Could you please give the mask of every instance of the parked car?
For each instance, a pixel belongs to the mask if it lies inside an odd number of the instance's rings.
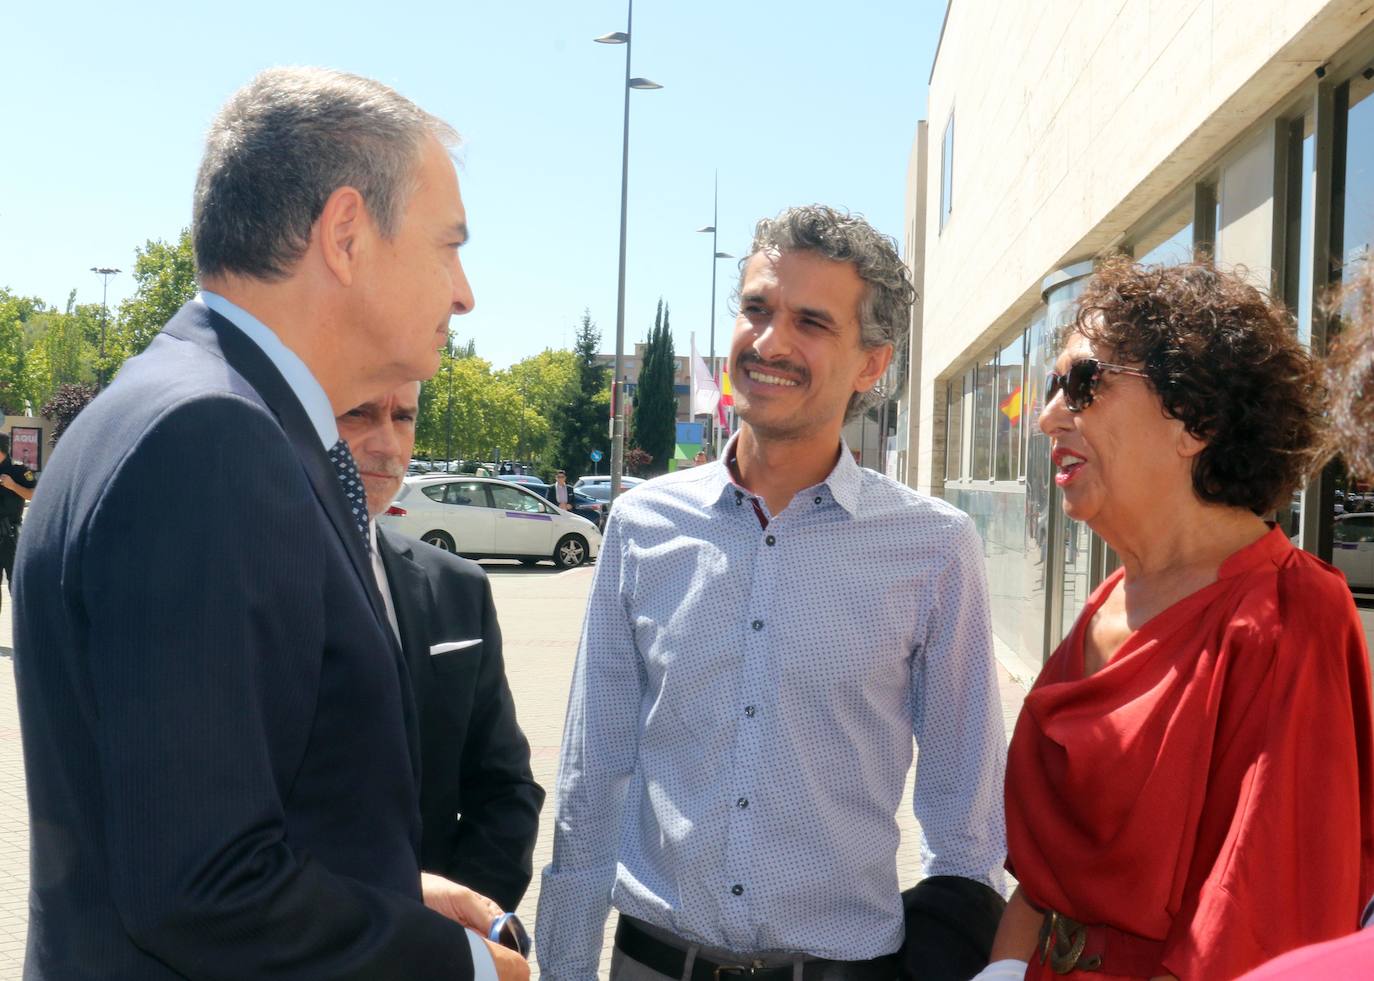
[[[1333,519],[1332,538],[1332,564],[1345,575],[1352,589],[1369,590],[1374,589],[1374,512],[1339,514]]]
[[[585,488],[603,485],[609,488],[611,480],[610,475],[584,475],[577,480],[574,485],[575,489],[589,493]],[[645,482],[645,479],[626,475],[621,477],[622,490]]]
[[[381,524],[445,550],[471,558],[514,558],[531,565],[545,559],[562,568],[573,568],[597,556],[602,536],[595,524],[576,514],[565,512],[526,487],[496,478],[440,474],[407,477],[393,504],[377,519]]]
[[[501,479],[520,484],[530,486],[547,486],[537,475],[509,473],[500,475]]]

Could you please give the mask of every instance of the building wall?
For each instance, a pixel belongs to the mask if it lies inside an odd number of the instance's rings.
[[[923,191],[928,202],[925,229],[921,418],[916,439],[917,487],[935,491],[940,481],[934,450],[936,388],[958,364],[1039,305],[1042,278],[1051,270],[1119,245],[1201,169],[1245,135],[1264,113],[1298,86],[1374,18],[1374,10],[1360,0],[1171,0],[1027,4],[1006,0],[962,0],[951,5],[931,79],[928,111],[930,155]],[[940,228],[941,135],[952,112],[955,120],[952,208],[944,230]],[[1255,235],[1271,217],[1260,210],[1231,237],[1245,261],[1257,254]],[[921,196],[909,182],[908,201]]]
[[[1326,339],[1322,292],[1368,256],[1374,236],[1374,8],[1349,0],[1148,0],[1027,5],[1008,0],[952,3],[930,84],[929,120],[915,134],[907,182],[907,222],[922,214],[922,241],[907,244],[913,271],[922,263],[920,330],[910,354],[916,379],[907,482],[944,497],[972,515],[984,540],[995,632],[1008,653],[1031,673],[1073,622],[1087,595],[1116,562],[1109,548],[1088,529],[1063,517],[1050,475],[1048,442],[1035,427],[1056,329],[1066,321],[1097,257],[1121,249],[1148,263],[1177,262],[1203,247],[1293,309],[1299,338],[1320,351]],[[1358,490],[1333,466],[1276,516],[1303,547],[1332,559],[1332,501]]]

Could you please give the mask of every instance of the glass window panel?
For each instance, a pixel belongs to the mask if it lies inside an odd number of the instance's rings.
[[[1170,265],[1191,260],[1193,252],[1193,207],[1191,196],[1180,201],[1173,211],[1156,226],[1137,239],[1132,253],[1142,265]]]
[[[995,415],[996,457],[994,472],[996,480],[1014,480],[1020,475],[1020,464],[1022,413],[1024,402],[1024,377],[1023,350],[1025,339],[1022,331],[1000,352],[997,369],[997,411]]]
[[[1332,203],[1341,208],[1342,246],[1340,254],[1343,278],[1351,277],[1358,266],[1367,260],[1374,237],[1374,100],[1368,97],[1374,93],[1374,82],[1357,75],[1349,84],[1348,109],[1345,128],[1344,176],[1342,201]]]
[[[978,366],[976,373],[970,478],[987,480],[991,475],[993,428],[993,416],[995,409],[996,357],[995,353]]]
[[[538,499],[531,494],[512,486],[493,485],[488,486],[494,508],[511,511],[540,512],[544,510]]]
[[[949,381],[947,391],[946,475],[946,480],[959,480],[962,476],[963,420],[963,377]]]
[[[945,129],[942,141],[941,166],[940,207],[940,230],[944,228],[952,211],[952,179],[954,135],[954,116],[952,112]]]

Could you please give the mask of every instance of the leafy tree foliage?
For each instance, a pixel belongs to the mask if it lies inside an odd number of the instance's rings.
[[[571,483],[591,468],[590,452],[594,449],[609,450],[609,370],[596,361],[601,336],[588,311],[584,311],[574,346],[574,373],[565,392],[565,398],[556,420],[556,450],[554,466],[564,468]]]
[[[50,440],[54,446],[79,413],[96,397],[97,391],[93,385],[83,384],[62,384],[41,408],[42,415],[53,422]]]
[[[653,458],[641,448],[635,446],[626,453],[624,466],[626,471],[634,476],[645,477],[649,476],[651,467],[653,463]]]
[[[676,441],[677,401],[674,391],[675,357],[667,307],[660,298],[654,324],[648,338],[639,374],[635,402],[635,443],[657,463],[657,472],[666,472],[666,461],[672,459]]]
[[[198,289],[195,271],[194,254],[189,229],[183,229],[178,239],[171,243],[151,239],[136,254],[133,272],[136,293],[120,305],[118,314],[107,333],[105,349],[105,377],[110,380],[124,360],[142,352],[180,307],[194,296]]]

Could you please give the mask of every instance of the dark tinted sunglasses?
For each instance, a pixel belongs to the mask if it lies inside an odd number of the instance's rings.
[[[1125,374],[1146,378],[1150,377],[1145,371],[1126,366],[1102,362],[1093,358],[1082,358],[1071,363],[1067,372],[1061,373],[1051,372],[1047,375],[1045,400],[1047,406],[1057,392],[1063,391],[1066,408],[1072,412],[1081,412],[1092,403],[1096,389],[1104,373]]]

